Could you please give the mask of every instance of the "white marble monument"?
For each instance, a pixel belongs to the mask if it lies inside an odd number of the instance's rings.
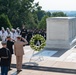
[[[44,48],[57,49],[68,49],[72,48],[75,44],[76,39],[75,41],[76,33],[76,18],[74,17],[49,17],[51,18],[47,18],[46,22],[47,20],[47,36],[46,47]]]

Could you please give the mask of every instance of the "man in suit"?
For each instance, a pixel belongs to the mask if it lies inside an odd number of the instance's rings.
[[[24,53],[23,46],[27,44],[29,42],[25,41],[27,40],[20,36],[17,36],[17,40],[14,44],[14,51],[16,58],[16,62],[17,72],[20,72],[22,68],[22,62]],[[23,41],[21,41],[22,38]]]
[[[7,47],[10,51],[11,55],[10,54],[10,59],[9,64],[10,62],[9,69],[10,71],[11,69],[10,68],[12,55],[13,53],[13,49],[14,41],[11,40],[11,36],[7,36]]]

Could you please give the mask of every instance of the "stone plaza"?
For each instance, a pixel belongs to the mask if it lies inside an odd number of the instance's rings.
[[[24,48],[25,54],[23,58],[23,64],[22,71],[18,74],[17,74],[16,70],[17,72],[16,65],[16,61],[14,53],[13,55],[11,67],[13,69],[9,71],[8,75],[72,75],[76,75],[76,48],[75,47],[71,49],[67,50],[62,51],[64,50],[49,50],[51,51],[48,50],[43,50],[42,53],[42,57],[39,58],[40,55],[39,55],[41,52],[39,54],[36,52],[35,51],[35,56],[32,57],[32,59],[31,57],[33,52],[33,50],[29,47],[31,46],[25,46]],[[46,55],[44,52],[46,51]],[[31,59],[31,60],[30,62],[30,57]]]

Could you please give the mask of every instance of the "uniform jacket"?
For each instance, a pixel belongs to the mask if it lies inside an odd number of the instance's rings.
[[[24,55],[24,53],[23,46],[27,43],[20,41],[16,41],[14,44],[14,52],[16,56],[20,56]]]
[[[1,57],[0,65],[3,66],[9,66],[10,63],[9,62],[10,58],[9,60],[10,56],[10,52],[9,49],[5,48],[1,48],[0,51],[0,59]]]
[[[7,47],[10,51],[11,54],[13,54],[13,48],[14,42],[13,41],[9,41],[8,39],[7,43]]]

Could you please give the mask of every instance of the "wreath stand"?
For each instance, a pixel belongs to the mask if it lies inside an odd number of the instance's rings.
[[[37,64],[38,60],[40,61],[44,60],[43,57],[44,56],[39,56],[35,61],[31,61],[34,55],[35,51],[36,50],[33,50],[32,55],[29,60],[29,61],[25,63],[23,63],[27,65],[38,66],[38,62]]]
[[[40,57],[39,55],[38,58],[34,61],[39,61],[37,60],[41,61],[44,60],[43,55],[42,57],[42,52]],[[34,49],[31,57],[29,60],[30,63],[33,57],[34,56],[36,56],[34,54],[35,52]]]
[[[37,34],[33,36],[30,41],[30,46],[33,50],[32,56],[31,57],[29,61],[30,63],[32,59],[35,55],[35,51],[39,51],[44,48],[45,44],[45,40],[43,36],[38,34]],[[42,54],[42,52],[40,57],[39,55],[37,60],[41,60],[39,61],[44,60]],[[35,41],[35,40],[38,40],[36,44]],[[41,42],[42,43],[39,42],[40,40]]]

